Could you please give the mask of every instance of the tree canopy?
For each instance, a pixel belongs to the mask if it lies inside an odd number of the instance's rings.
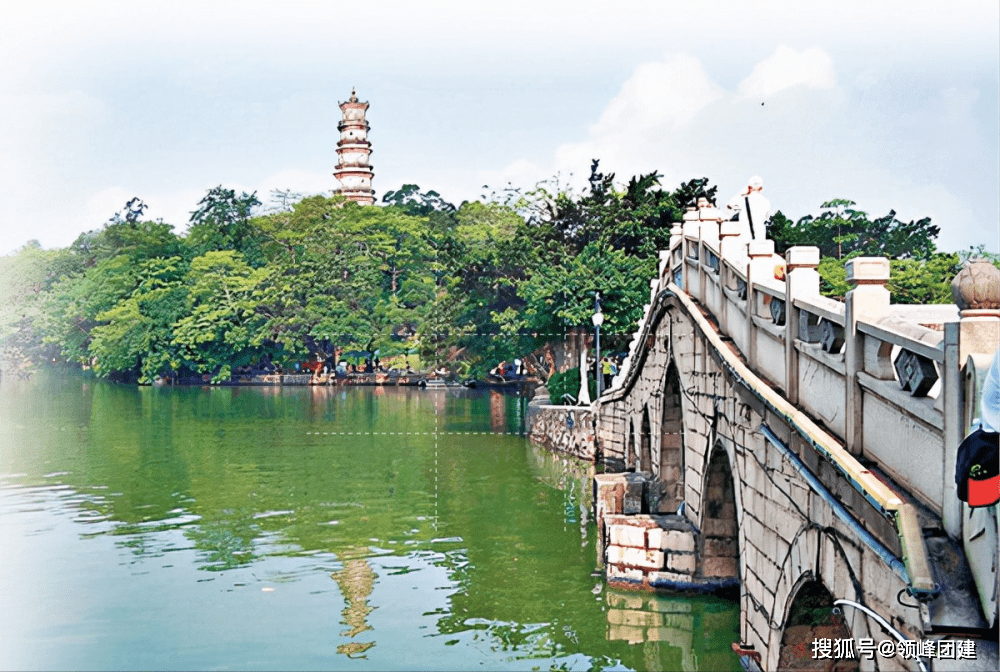
[[[670,229],[701,196],[714,200],[717,189],[704,176],[665,189],[657,172],[634,176],[622,184],[593,161],[586,186],[577,192],[554,178],[527,190],[512,188],[456,206],[412,183],[385,194],[382,206],[361,207],[338,196],[302,196],[278,190],[266,209],[255,196],[218,186],[208,190],[193,212],[186,235],[178,235],[168,223],[144,220],[145,203],[133,198],[100,228],[83,234],[67,249],[47,251],[32,243],[0,261],[0,327],[7,359],[64,361],[91,368],[100,375],[150,380],[158,375],[208,376],[222,381],[240,367],[328,358],[341,351],[419,352],[426,363],[441,362],[460,353],[467,370],[484,372],[499,360],[517,357],[578,327],[589,328],[595,293],[600,291],[608,349],[623,346],[641,316],[657,266],[657,251],[669,246]],[[897,303],[950,301],[948,283],[958,269],[960,256],[937,252],[934,242],[940,230],[926,218],[903,223],[893,211],[874,219],[846,198],[823,202],[818,213],[793,222],[778,211],[768,229],[779,253],[793,245],[819,246],[824,292],[834,297],[846,292],[844,262],[859,255],[884,255],[894,259],[890,288]]]

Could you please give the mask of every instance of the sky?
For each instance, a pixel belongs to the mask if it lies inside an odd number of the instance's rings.
[[[180,233],[206,190],[218,185],[257,193],[265,203],[274,188],[310,194],[332,191],[340,104],[355,89],[369,104],[376,197],[410,182],[458,204],[509,185],[529,189],[542,179],[581,186],[595,157],[623,183],[635,174],[658,171],[665,189],[703,175],[719,188],[720,205],[741,189],[750,175],[760,175],[773,208],[794,219],[821,211],[823,201],[847,197],[874,218],[893,210],[905,221],[929,216],[941,229],[937,247],[950,252],[981,244],[997,252],[1000,242],[1000,5],[994,0],[753,2],[427,2],[0,2],[0,254],[8,254],[33,238],[47,248],[68,246],[82,232],[98,228],[135,195],[149,205],[147,216],[174,224]]]

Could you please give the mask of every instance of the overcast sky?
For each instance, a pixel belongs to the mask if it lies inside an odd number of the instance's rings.
[[[135,195],[151,206],[147,214],[182,229],[204,192],[218,183],[267,196],[274,187],[315,194],[333,189],[339,104],[353,88],[368,102],[377,197],[408,182],[435,189],[457,204],[509,183],[526,187],[555,174],[580,181],[594,158],[622,181],[639,172],[660,171],[664,188],[704,175],[717,185],[723,204],[754,174],[762,175],[772,207],[797,220],[831,198],[850,198],[874,217],[895,209],[903,220],[929,216],[942,228],[938,247],[949,251],[983,243],[994,252],[1000,245],[1000,5],[995,0],[878,2],[494,2],[355,2],[242,2],[0,2],[0,255],[36,238],[46,247],[67,246],[84,230],[97,228]]]

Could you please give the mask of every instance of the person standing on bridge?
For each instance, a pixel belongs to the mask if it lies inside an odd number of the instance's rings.
[[[727,204],[727,208],[737,212],[731,219],[740,222],[740,239],[748,242],[752,240],[757,241],[766,239],[766,223],[770,214],[770,201],[762,194],[763,186],[763,179],[758,176],[753,176],[748,179],[748,184],[745,190],[733,197]]]
[[[610,389],[612,382],[612,363],[606,355],[602,360],[601,364],[604,384],[603,387],[604,390]]]

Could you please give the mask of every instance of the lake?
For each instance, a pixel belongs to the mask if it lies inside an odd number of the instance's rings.
[[[525,399],[488,390],[396,388],[148,388],[49,374],[26,381],[0,380],[0,593],[5,597],[0,622],[0,667],[7,669],[491,669],[738,670],[730,644],[738,638],[739,612],[736,603],[712,597],[660,596],[608,590],[596,564],[589,467],[535,449],[522,437]]]

